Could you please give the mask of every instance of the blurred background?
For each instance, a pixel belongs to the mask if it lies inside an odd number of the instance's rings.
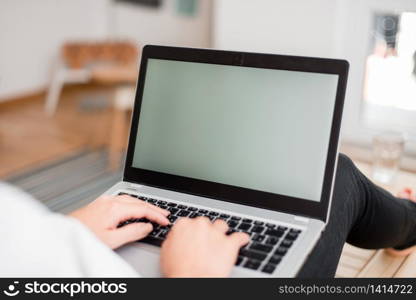
[[[416,186],[414,174],[416,170],[416,1],[409,0],[89,0],[1,0],[0,5],[0,180],[8,181],[25,189],[56,211],[67,212],[93,199],[121,177],[122,163],[125,151],[141,49],[145,44],[156,44],[225,49],[347,59],[351,66],[341,139],[341,151],[352,157],[370,177],[394,190],[409,185]]]
[[[384,168],[415,170],[416,138],[416,2],[412,0],[255,0],[48,0],[1,0],[0,8],[0,178],[25,186],[18,178],[36,177],[32,186],[42,186],[49,180],[55,181],[55,186],[62,184],[50,197],[54,198],[64,192],[74,192],[75,187],[97,185],[97,191],[119,178],[125,148],[141,50],[145,44],[177,45],[347,59],[351,64],[351,69],[343,123],[341,150],[358,161],[378,163]],[[389,183],[389,175],[374,177]],[[38,176],[42,171],[49,176]],[[41,198],[47,197],[39,192]]]

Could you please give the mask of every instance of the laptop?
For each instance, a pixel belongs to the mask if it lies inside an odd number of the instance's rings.
[[[105,193],[111,195],[127,194],[169,210],[172,225],[180,218],[205,216],[213,220],[220,218],[229,224],[229,232],[242,231],[250,234],[250,243],[241,249],[231,276],[236,277],[295,277],[318,240],[328,221],[338,153],[338,141],[349,66],[346,61],[340,60],[277,55],[148,45],[143,48],[123,179]],[[144,277],[161,277],[159,262],[160,247],[172,227],[155,226],[151,234],[143,240],[123,247],[116,251]]]

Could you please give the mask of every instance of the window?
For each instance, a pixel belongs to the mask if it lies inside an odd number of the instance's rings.
[[[366,126],[376,129],[390,129],[398,130],[412,134],[416,134],[416,13],[411,12],[394,14],[378,14],[374,15],[373,29],[370,36],[370,48],[366,63],[363,97],[363,120]]]

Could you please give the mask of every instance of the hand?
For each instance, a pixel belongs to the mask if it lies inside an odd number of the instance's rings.
[[[249,242],[249,235],[239,232],[227,236],[228,224],[222,220],[216,220],[213,224],[207,217],[199,217],[195,219],[182,218],[173,226],[162,246],[161,255],[161,263],[162,271],[166,277],[225,277],[229,276],[236,260],[240,248]]]
[[[132,219],[146,218],[150,221],[157,223],[164,226],[170,223],[167,217],[170,212],[133,197],[124,195],[122,196],[102,196],[84,207],[71,213],[70,216],[76,218],[89,228],[93,233],[107,245],[113,249],[115,249],[130,242],[136,241],[145,237],[153,230],[153,226],[149,223],[132,223],[119,228],[116,227],[122,222]]]

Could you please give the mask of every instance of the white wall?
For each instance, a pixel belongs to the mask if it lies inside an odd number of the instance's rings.
[[[130,38],[142,45],[148,43],[179,45],[199,47],[205,47],[210,46],[211,0],[200,0],[196,17],[181,16],[177,14],[174,6],[176,0],[164,0],[161,9],[154,9],[122,3],[115,4],[110,0],[0,0],[0,101],[8,99],[43,89],[47,86],[50,78],[51,67],[62,43],[69,40],[96,39],[111,37]]]
[[[214,8],[213,46],[218,48],[287,54],[319,56],[335,56],[335,50],[334,43],[335,37],[333,24],[335,23],[337,0],[225,0],[216,0]]]
[[[70,39],[97,38],[106,37],[106,2],[101,0],[72,0],[68,1],[62,0],[0,0],[0,99],[17,96],[44,88],[48,80],[52,61],[63,42]]]
[[[175,45],[199,47],[209,47],[211,42],[211,6],[212,0],[199,0],[197,11],[195,17],[184,16],[176,13],[176,0],[164,0],[160,9],[144,8],[121,3],[113,6],[113,12],[110,30],[112,35],[122,37],[130,38],[141,44],[154,44]]]

